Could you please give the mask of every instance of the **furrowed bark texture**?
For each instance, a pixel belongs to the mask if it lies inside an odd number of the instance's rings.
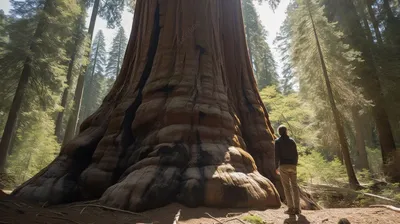
[[[248,56],[242,19],[240,1],[190,0],[138,0],[136,7],[132,32],[121,71],[113,87],[100,108],[81,125],[79,135],[63,147],[59,156],[45,169],[14,191],[14,195],[37,201],[47,201],[53,203],[64,203],[77,200],[100,198],[101,202],[107,205],[135,211],[141,211],[162,206],[175,200],[190,207],[197,206],[271,208],[280,207],[279,195],[269,179],[275,181],[273,133],[267,114],[257,90]]]

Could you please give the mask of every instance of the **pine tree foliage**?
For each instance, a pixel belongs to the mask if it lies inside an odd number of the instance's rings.
[[[28,0],[26,1],[11,1],[12,8],[10,18],[7,19],[6,31],[8,36],[6,44],[2,44],[4,50],[1,55],[0,62],[0,68],[2,72],[1,87],[0,93],[5,100],[1,104],[2,112],[4,120],[1,122],[7,135],[3,135],[1,140],[2,161],[7,158],[2,156],[4,152],[17,151],[21,149],[12,149],[15,141],[13,135],[18,132],[17,125],[26,122],[21,114],[26,112],[27,107],[31,111],[37,110],[40,115],[52,116],[47,113],[54,113],[58,103],[62,88],[64,84],[66,67],[65,62],[67,59],[65,50],[66,44],[71,36],[71,28],[70,24],[81,11],[75,0],[55,0],[51,1],[35,0]],[[53,138],[53,136],[44,134],[42,138]],[[18,83],[20,86],[17,92]]]
[[[360,2],[356,1],[334,0],[324,0],[323,2],[326,7],[325,13],[330,20],[337,22],[338,26],[343,33],[343,41],[348,44],[354,49],[361,52],[362,61],[355,63],[355,72],[360,78],[355,84],[361,87],[364,94],[374,104],[370,109],[377,132],[383,159],[385,175],[390,179],[394,181],[400,181],[400,176],[396,169],[394,156],[396,155],[396,144],[392,129],[392,123],[397,123],[398,118],[395,118],[395,122],[391,122],[390,115],[394,109],[387,109],[396,101],[392,99],[392,103],[388,103],[388,95],[387,93],[389,85],[385,84],[385,75],[397,70],[390,66],[391,62],[397,59],[389,52],[397,48],[393,46],[385,49],[387,41],[384,37],[381,42],[378,37],[382,30],[389,28],[380,24],[377,30],[376,23],[381,18],[377,12],[373,10],[367,10],[367,7],[373,7],[369,4],[376,1]],[[381,0],[380,3],[384,9],[384,18],[394,17],[390,1],[386,0]]]
[[[11,1],[13,8],[11,11],[11,15],[16,22],[9,26],[18,26],[13,29],[11,28],[14,33],[10,34],[10,40],[16,44],[10,43],[10,47],[17,46],[9,50],[10,54],[14,53],[18,49],[25,49],[24,55],[19,52],[15,53],[23,56],[29,55],[33,58],[32,63],[32,76],[30,81],[30,85],[41,99],[43,106],[53,106],[57,103],[61,86],[63,85],[66,67],[64,66],[66,59],[65,47],[71,35],[70,20],[76,17],[80,10],[74,0],[63,0],[51,1],[54,6],[48,11],[42,10],[46,1],[33,0],[23,1]],[[38,20],[44,20],[44,33],[39,37],[35,39],[34,33],[37,28]],[[8,63],[12,61],[6,60],[2,62]],[[33,12],[38,12],[34,16]],[[20,17],[24,19],[16,19]],[[31,48],[31,50],[25,50]]]
[[[93,43],[91,52],[90,61],[87,72],[85,76],[85,85],[82,103],[82,112],[80,118],[82,120],[89,116],[92,113],[100,106],[102,99],[103,93],[105,90],[105,79],[106,75],[105,70],[107,61],[106,60],[107,54],[105,42],[105,38],[103,32],[100,30],[96,35]]]
[[[90,21],[88,30],[88,34],[89,44],[91,44],[92,39],[97,17],[99,16],[107,21],[107,25],[110,29],[120,25],[123,10],[125,6],[130,4],[132,2],[129,0],[108,0],[104,1],[98,0],[90,0],[86,2],[87,7],[85,8],[92,7],[92,12],[90,17]],[[78,129],[79,123],[79,117],[81,117],[82,111],[81,104],[82,106],[82,97],[84,93],[85,80],[85,74],[88,73],[88,68],[86,64],[84,64],[81,69],[80,75],[76,84],[74,101],[71,110],[68,120],[63,138],[63,143],[66,143],[73,138]],[[83,57],[88,58],[90,57],[90,51]],[[56,130],[59,129],[60,124],[56,126]]]
[[[286,18],[283,23],[284,24],[280,27],[280,31],[273,43],[277,46],[279,54],[281,55],[280,60],[282,64],[281,77],[280,81],[279,79],[280,85],[280,89],[283,94],[287,95],[294,92],[295,82],[296,84],[296,78],[295,71],[292,64],[290,55],[291,33],[291,28],[288,19]],[[291,6],[287,7],[290,8]]]
[[[400,139],[400,124],[397,122],[400,117],[400,93],[396,83],[400,82],[400,58],[400,11],[399,5],[392,1],[382,0],[380,1],[368,1],[361,3],[356,1],[357,8],[361,18],[365,19],[370,26],[365,28],[365,24],[363,24],[365,29],[370,29],[373,37],[373,41],[370,46],[374,62],[377,65],[381,83],[382,83],[383,91],[386,101],[391,103],[386,104],[394,133],[394,136],[399,143]],[[378,35],[382,41],[378,41]],[[373,30],[369,28],[373,26]]]
[[[7,16],[5,15],[3,10],[0,10],[0,54],[4,53],[4,45],[8,43],[8,37],[6,29],[7,20]]]
[[[342,108],[341,111],[346,111],[346,107],[356,104],[364,105],[366,102],[363,98],[358,89],[352,85],[353,80],[357,78],[353,72],[354,68],[351,62],[360,60],[360,54],[352,49],[341,41],[342,35],[337,29],[333,23],[329,23],[323,13],[323,8],[319,6],[319,1],[311,1],[310,8],[314,17],[315,23],[323,53],[326,57],[326,63],[331,82],[333,86],[334,94],[336,100]],[[298,75],[300,86],[300,92],[308,102],[319,102],[322,104],[316,106],[317,111],[324,111],[324,106],[328,103],[327,99],[326,88],[324,84],[319,57],[315,44],[315,40],[308,10],[308,6],[299,1],[299,5],[294,9],[289,10],[288,14],[289,22],[291,28],[290,47],[291,61]]]
[[[68,61],[66,62],[66,66],[68,66],[66,73],[66,78],[64,87],[64,91],[62,92],[61,99],[58,112],[56,116],[55,123],[55,134],[58,138],[59,141],[61,141],[64,135],[65,125],[67,121],[64,121],[68,114],[71,108],[72,98],[71,96],[73,92],[72,91],[74,87],[74,81],[78,75],[80,70],[80,67],[87,64],[89,60],[85,60],[84,55],[88,48],[87,44],[88,40],[86,36],[85,25],[86,11],[83,9],[73,25],[73,30],[72,37],[68,42],[66,46],[66,53],[68,57]]]
[[[51,115],[55,110],[48,110],[44,111],[38,106],[37,102],[31,102],[30,105],[26,105],[25,111],[21,115],[18,129],[15,138],[15,143],[11,154],[9,158],[7,171],[15,180],[16,185],[20,184],[37,173],[52,161],[58,153],[59,146],[53,133],[54,127],[54,123]]]
[[[108,54],[108,60],[106,68],[106,74],[107,78],[111,80],[112,83],[118,75],[120,71],[122,62],[124,58],[126,46],[128,41],[123,27],[120,27],[117,33],[112,42],[112,44],[110,50]]]
[[[359,90],[352,85],[353,81],[356,77],[353,73],[354,69],[352,65],[353,61],[359,60],[360,54],[341,42],[341,33],[337,31],[335,24],[329,23],[318,0],[298,0],[296,7],[289,8],[288,15],[288,21],[291,31],[286,33],[290,33],[290,51],[292,64],[298,75],[301,96],[307,101],[311,103],[316,113],[316,117],[321,116],[325,117],[321,120],[334,129],[331,133],[338,133],[340,145],[341,150],[337,154],[340,158],[343,154],[349,177],[349,182],[352,187],[357,187],[358,183],[351,165],[347,140],[344,132],[343,125],[344,115],[347,109],[354,105],[362,105],[366,104]],[[334,119],[328,120],[330,113]],[[342,115],[338,115],[340,110]]]
[[[114,29],[115,27],[119,26],[122,18],[122,12],[124,11],[124,7],[129,4],[129,0],[103,0],[105,1],[100,1],[98,13],[98,16],[106,20],[107,22],[107,27],[110,28]],[[87,0],[87,6],[92,8],[97,0]]]
[[[269,85],[277,84],[278,80],[276,70],[276,64],[274,59],[270,48],[266,40],[267,33],[260,20],[254,4],[253,0],[242,0],[242,6],[246,33],[247,39],[247,43],[249,50],[250,57],[253,67],[259,89],[261,89]]]

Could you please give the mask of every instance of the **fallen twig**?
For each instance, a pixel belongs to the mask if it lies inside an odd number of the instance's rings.
[[[90,204],[94,204],[100,201],[98,200],[92,200],[88,201],[83,201],[75,202],[67,204],[57,205],[51,207],[63,208],[68,207],[72,207],[78,205]]]
[[[372,205],[369,207],[379,207],[386,208],[393,211],[398,212],[400,212],[400,208],[394,206],[388,205]]]
[[[134,215],[141,216],[150,220],[151,220],[150,217],[147,216],[142,214],[129,211],[115,208],[111,207],[105,206],[94,204],[83,204],[79,205],[73,205],[68,207],[83,207],[81,206],[88,207],[95,207],[102,208],[108,210],[115,211],[128,214]]]
[[[180,208],[175,216],[173,224],[178,224],[178,223],[180,216],[181,209]]]
[[[83,208],[82,209],[80,212],[80,214],[84,213],[82,212],[88,207],[86,206]]]
[[[239,216],[243,214],[244,213],[229,213],[225,216],[228,218],[235,216]]]
[[[227,223],[233,221],[239,221],[240,223],[247,224],[245,222],[238,218],[234,218],[221,222],[223,223]]]
[[[53,211],[51,210],[47,210],[51,213],[56,214],[62,216],[66,216],[60,212]]]
[[[20,208],[23,207],[21,205],[15,202],[12,202],[14,205]]]
[[[214,220],[221,224],[223,224],[223,222],[222,222],[208,213],[206,212],[205,214]]]
[[[44,203],[43,204],[41,207],[44,208],[48,203],[48,201],[47,201]]]

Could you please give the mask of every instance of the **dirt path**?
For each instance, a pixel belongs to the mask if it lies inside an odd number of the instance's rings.
[[[252,211],[235,209],[197,208],[187,208],[178,204],[172,204],[165,207],[138,214],[129,214],[122,211],[115,211],[105,208],[99,207],[95,204],[75,204],[43,208],[39,206],[20,201],[7,197],[0,200],[0,224],[28,224],[32,223],[55,224],[64,224],[68,223],[79,224],[125,224],[146,223],[172,224],[176,213],[181,209],[179,221],[180,224],[206,224],[219,223],[238,224],[249,223],[242,220],[247,216],[253,215],[261,218],[266,224],[299,223],[310,223],[337,224],[340,218],[347,218],[352,224],[356,223],[365,224],[393,224],[400,223],[400,213],[389,210],[385,208],[361,208],[339,209],[329,209],[318,211],[303,211],[303,216],[290,218],[283,213],[284,209],[260,211]],[[210,215],[216,219],[211,218]]]

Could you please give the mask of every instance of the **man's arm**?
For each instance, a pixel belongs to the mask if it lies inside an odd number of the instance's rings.
[[[279,142],[277,141],[275,141],[275,169],[279,169],[278,168],[280,164],[280,156],[279,152],[280,154]]]
[[[296,154],[295,152],[295,154],[296,166],[298,163],[298,154],[297,145],[295,141],[293,139],[293,142]]]

